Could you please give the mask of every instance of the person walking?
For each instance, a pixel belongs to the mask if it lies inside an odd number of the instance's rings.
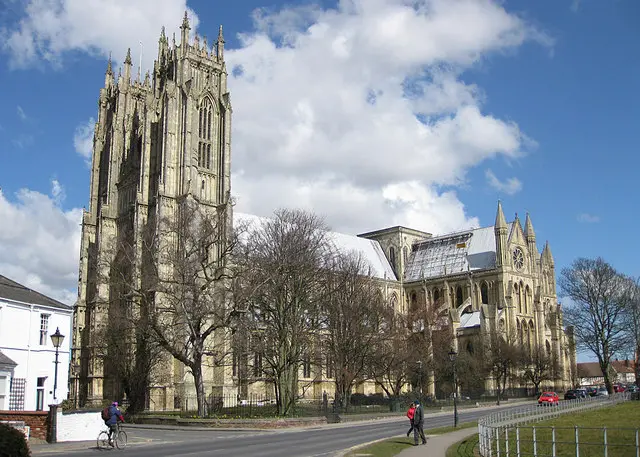
[[[427,440],[426,439],[423,428],[424,424],[424,415],[422,407],[417,399],[415,402],[415,406],[413,422],[414,444],[416,447],[419,443],[419,437],[422,441],[422,444],[425,445]]]
[[[411,404],[407,412],[407,417],[409,418],[410,422],[410,428],[407,433],[407,437],[409,437],[414,428],[414,419],[415,407],[415,403],[411,403]]]

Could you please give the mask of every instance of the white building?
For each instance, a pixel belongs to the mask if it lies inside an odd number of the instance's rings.
[[[0,410],[47,410],[49,404],[59,403],[68,397],[68,374],[73,310],[72,307],[52,299],[0,275]],[[55,367],[55,349],[50,336],[55,333],[57,328],[65,337],[58,351],[57,387],[54,396]]]

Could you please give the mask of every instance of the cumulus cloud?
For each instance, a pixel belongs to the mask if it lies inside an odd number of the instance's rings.
[[[73,138],[73,142],[75,150],[79,155],[83,157],[89,166],[91,163],[93,144],[93,139],[95,124],[94,118],[90,118],[89,120],[77,126]]]
[[[62,210],[61,203],[64,199],[64,189],[58,181],[53,180],[51,194],[47,195],[27,189],[22,189],[10,200],[0,189],[0,218],[3,222],[0,226],[0,273],[14,280],[49,296],[71,305],[75,302],[77,291],[73,289],[77,283],[80,234],[81,209]]]
[[[596,215],[594,215],[587,213],[582,213],[577,216],[577,218],[578,222],[585,223],[597,223],[600,221],[600,217]]]
[[[132,55],[139,55],[139,41],[145,45],[143,70],[152,69],[153,59],[156,54],[158,37],[162,26],[166,26],[168,36],[175,32],[179,35],[179,29],[184,12],[188,10],[192,23],[192,31],[197,28],[198,20],[193,11],[187,8],[186,0],[137,0],[133,2],[126,0],[26,0],[22,18],[14,26],[0,28],[0,47],[9,53],[11,67],[22,68],[44,62],[60,68],[64,63],[63,54],[69,51],[82,51],[95,56],[105,58],[112,52],[115,62],[119,63],[123,62],[128,48],[132,46]]]
[[[514,122],[508,122],[482,112],[485,95],[481,88],[460,78],[464,71],[492,53],[509,53],[529,39],[547,45],[551,41],[517,16],[506,11],[501,3],[487,0],[473,1],[423,0],[409,3],[399,0],[352,0],[340,2],[334,10],[311,7],[257,11],[254,30],[240,35],[241,47],[227,52],[234,111],[234,189],[241,211],[269,213],[276,206],[314,203],[313,210],[327,209],[327,220],[335,227],[365,227],[378,220],[381,226],[396,222],[433,232],[470,226],[478,221],[468,219],[452,188],[466,181],[467,170],[498,156],[510,159],[521,157],[532,143]],[[520,189],[520,182],[514,177],[501,187],[512,193]],[[256,183],[271,184],[269,190]],[[418,194],[408,199],[409,190]],[[357,218],[361,223],[345,222]]]
[[[504,193],[508,195],[512,195],[518,192],[522,189],[522,184],[520,180],[514,177],[508,178],[504,181],[500,181],[490,169],[486,169],[485,175],[490,186],[495,189],[499,192]]]

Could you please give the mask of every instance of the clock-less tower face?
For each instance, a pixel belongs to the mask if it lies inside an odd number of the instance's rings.
[[[513,257],[512,255],[513,263],[514,267],[518,270],[521,270],[524,266],[524,254],[522,250],[518,247],[513,250]]]

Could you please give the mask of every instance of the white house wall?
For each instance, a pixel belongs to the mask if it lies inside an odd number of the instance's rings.
[[[13,372],[13,378],[18,379],[22,378],[26,380],[24,399],[24,410],[36,410],[37,378],[45,378],[43,409],[47,410],[49,404],[58,403],[67,398],[68,392],[68,377],[72,319],[72,309],[64,310],[42,306],[16,303],[0,299],[0,350],[17,364]],[[63,343],[59,350],[58,378],[55,402],[53,396],[55,361],[55,349],[51,341],[50,335],[55,333],[57,327],[65,337]],[[40,314],[49,314],[47,334],[45,344],[40,346]],[[4,409],[8,409],[9,392],[7,392]]]

